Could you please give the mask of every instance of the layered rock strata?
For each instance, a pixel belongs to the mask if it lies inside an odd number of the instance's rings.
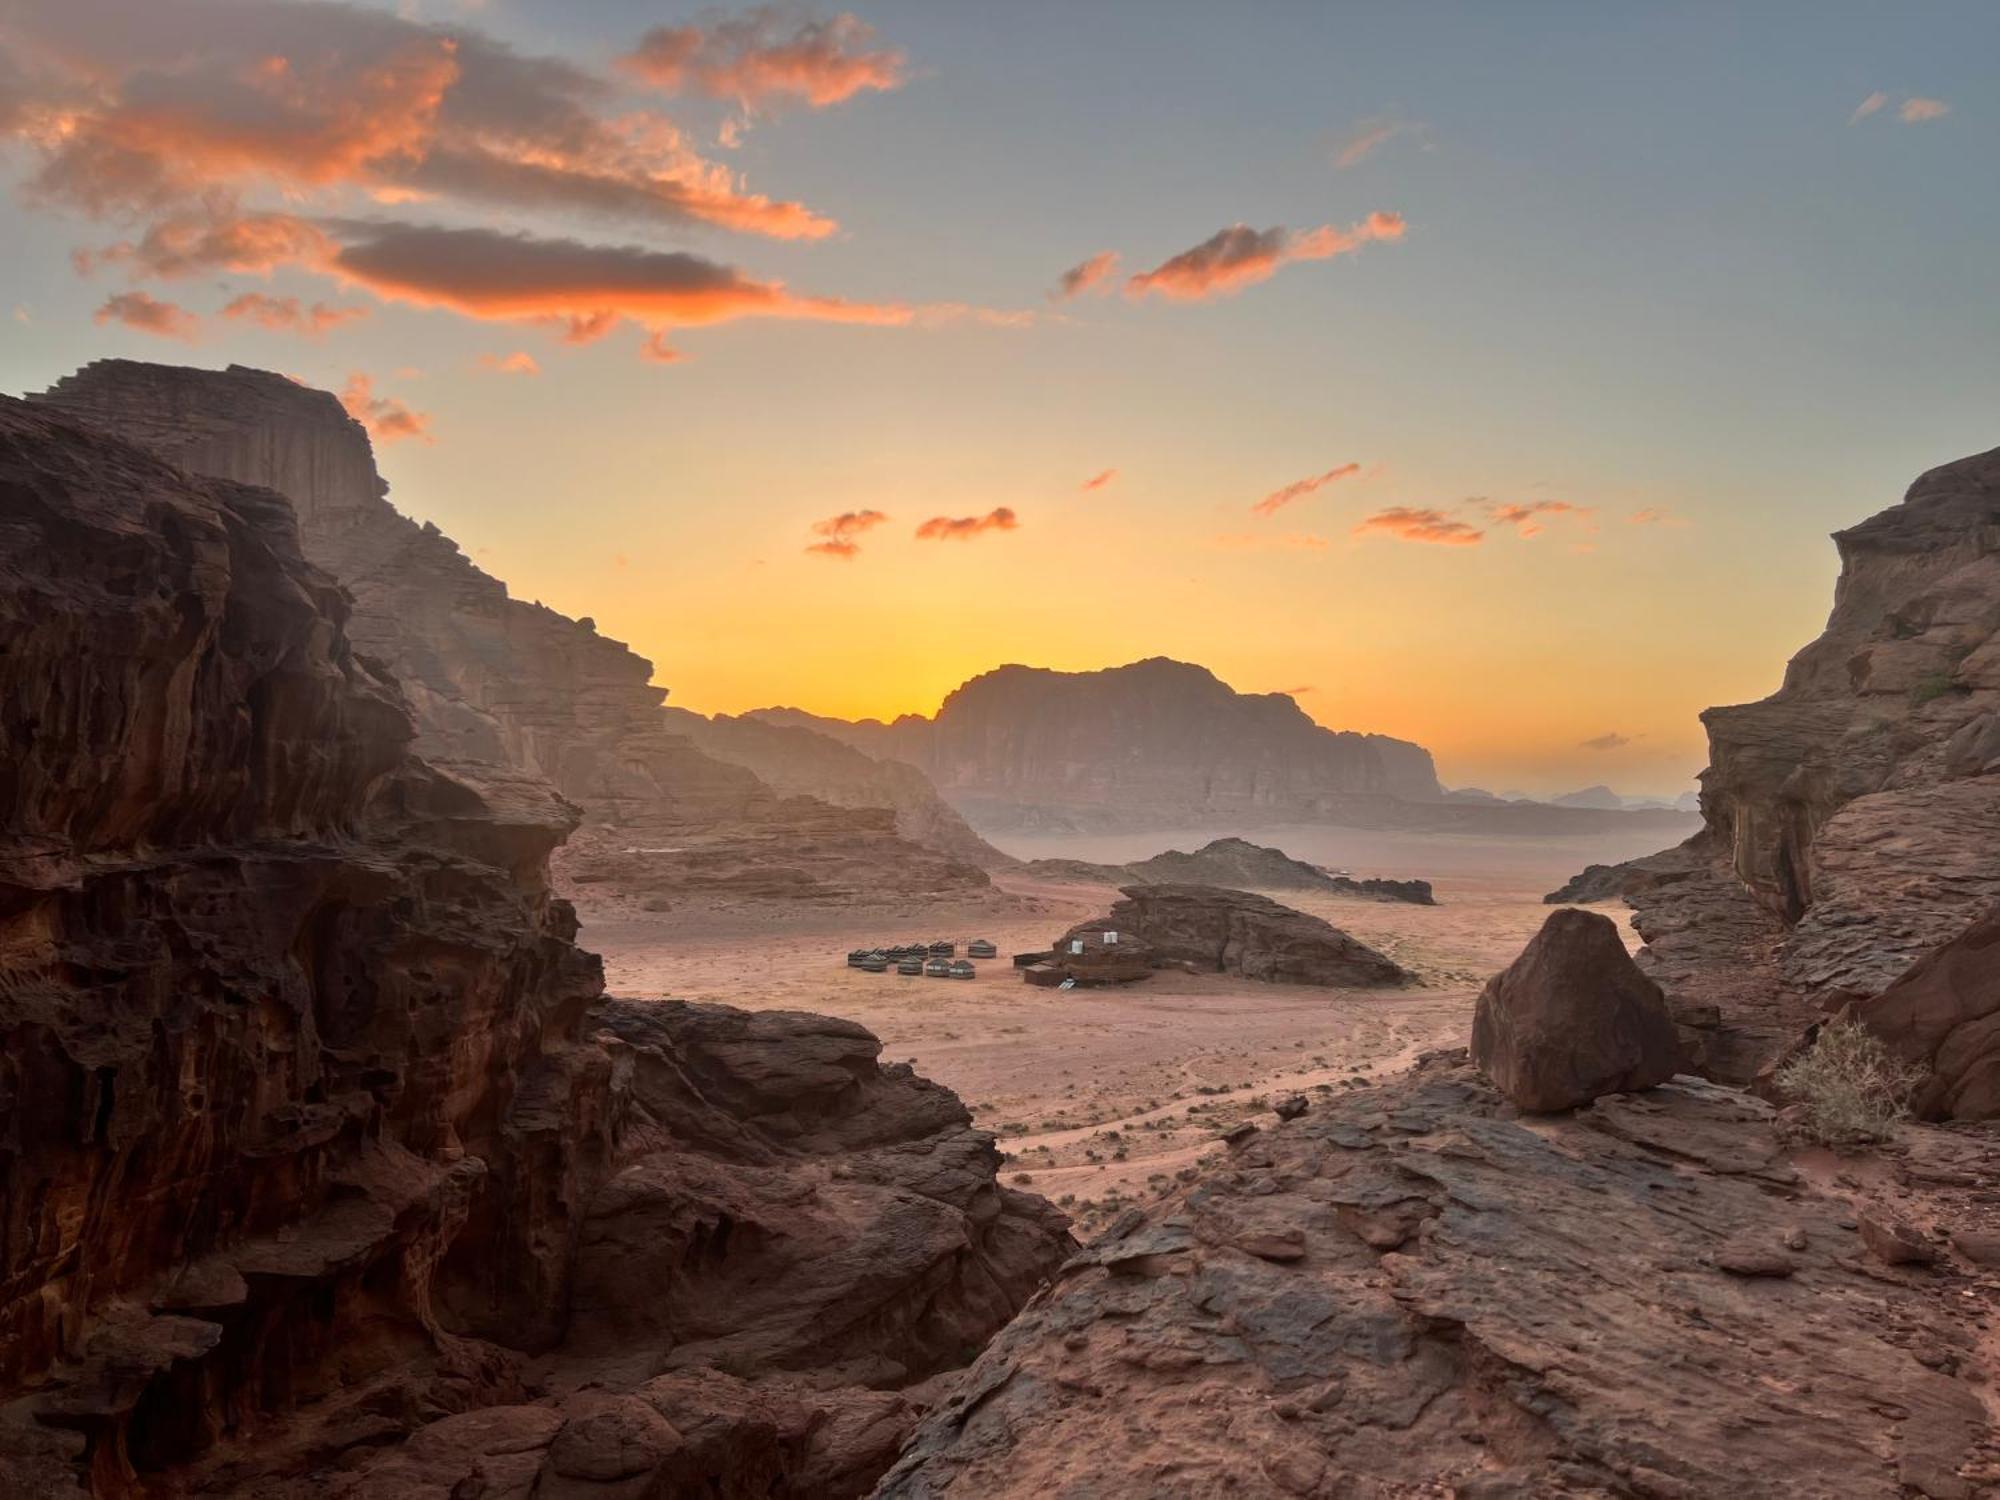
[[[698,1473],[718,1496],[864,1491],[919,1408],[901,1389],[970,1356],[1069,1247],[1060,1214],[996,1183],[997,1153],[948,1092],[878,1062],[879,1043],[841,1021],[666,1004],[600,1004],[600,973],[547,880],[547,858],[578,815],[540,779],[482,764],[420,760],[402,695],[348,641],[348,596],[302,556],[289,505],[273,492],[191,475],[40,408],[0,399],[0,1086],[0,1492],[95,1493],[422,1494],[411,1476],[463,1469],[437,1492],[502,1494],[525,1473],[552,1496],[574,1482],[645,1477],[664,1491]]]
[[[1754,1068],[1810,1018],[1880,993],[1921,957],[1956,937],[2000,901],[2000,449],[1933,469],[1917,479],[1901,503],[1835,536],[1842,568],[1827,629],[1791,661],[1779,691],[1762,702],[1707,711],[1711,763],[1702,778],[1703,830],[1679,850],[1606,872],[1551,898],[1626,897],[1649,947],[1642,959],[1682,1005],[1718,1007],[1726,1025],[1744,1016],[1750,1035],[1728,1049]]]
[[[703,749],[664,721],[651,663],[581,621],[512,597],[435,526],[413,522],[390,506],[364,431],[333,397],[274,374],[235,366],[219,372],[107,359],[87,366],[34,400],[153,450],[185,470],[275,489],[294,502],[305,555],[350,589],[354,602],[349,628],[354,647],[401,682],[417,721],[419,751],[428,757],[489,762],[544,779],[583,809],[584,825],[558,866],[566,881],[625,893],[657,908],[713,899],[853,901],[975,894],[990,889],[984,872],[963,855],[977,840],[910,787],[873,777],[881,801],[850,805],[773,787],[749,768]],[[936,846],[904,836],[905,822],[940,836]]]
[[[2000,1467],[1977,1385],[1991,1375],[1965,1309],[1993,1306],[1991,1278],[1880,1264],[1863,1243],[1855,1205],[1814,1191],[1784,1159],[1767,1105],[1692,1079],[1528,1126],[1460,1061],[1438,1056],[1401,1081],[1335,1095],[1289,1123],[1243,1137],[1219,1167],[1115,1224],[999,1337],[930,1417],[876,1493],[883,1500],[1054,1495],[1517,1496],[1969,1497],[1986,1491]]]

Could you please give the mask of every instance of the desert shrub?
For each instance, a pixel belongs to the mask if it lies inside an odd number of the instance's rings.
[[[1777,1070],[1775,1082],[1785,1095],[1804,1108],[1798,1127],[1807,1140],[1838,1147],[1890,1140],[1894,1126],[1908,1115],[1910,1099],[1925,1073],[1895,1057],[1878,1037],[1857,1023],[1837,1019],[1823,1026],[1812,1046]]]

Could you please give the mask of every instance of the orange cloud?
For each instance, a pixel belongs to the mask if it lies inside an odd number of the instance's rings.
[[[1009,531],[1017,528],[1019,523],[1015,512],[1010,507],[1000,506],[983,516],[954,518],[938,516],[925,521],[917,528],[916,537],[923,540],[969,539],[986,531]]]
[[[1884,92],[1878,90],[1871,93],[1863,99],[1850,116],[1849,124],[1854,124],[1880,111],[1888,102],[1889,96]]]
[[[1379,148],[1398,136],[1421,131],[1422,126],[1390,117],[1376,117],[1360,121],[1334,144],[1334,163],[1337,169],[1346,170],[1359,164]]]
[[[640,353],[642,358],[650,362],[662,364],[680,363],[689,358],[686,354],[671,345],[665,332],[656,330],[648,335],[641,345]]]
[[[1268,494],[1250,507],[1252,514],[1261,517],[1270,517],[1286,506],[1330,484],[1359,472],[1360,464],[1350,461],[1318,475],[1296,481]]]
[[[393,223],[345,225],[358,238],[339,249],[326,268],[387,300],[451,310],[478,319],[537,322],[558,328],[569,342],[589,342],[626,320],[649,330],[708,325],[748,317],[771,317],[883,326],[912,323],[917,311],[905,305],[861,303],[791,293],[782,283],[758,281],[733,268],[689,253],[591,245],[568,239],[541,239],[483,229],[452,229]]]
[[[1405,222],[1399,214],[1376,211],[1346,231],[1327,225],[1297,234],[1281,226],[1259,231],[1240,223],[1220,231],[1198,245],[1171,258],[1151,270],[1133,275],[1126,282],[1127,294],[1138,298],[1153,293],[1177,300],[1199,300],[1230,294],[1270,278],[1281,266],[1296,261],[1326,259],[1356,251],[1369,241],[1397,241],[1405,235]]]
[[[1661,507],[1646,507],[1632,513],[1627,519],[1629,524],[1645,525],[1685,526],[1690,523],[1685,518]]]
[[[1086,479],[1079,488],[1086,492],[1103,489],[1117,480],[1120,471],[1115,468],[1108,468]]]
[[[353,372],[340,395],[341,403],[350,416],[362,425],[376,441],[386,444],[413,438],[429,442],[433,440],[429,428],[431,419],[428,414],[413,409],[397,398],[374,395],[372,377],[360,372]]]
[[[101,215],[182,214],[217,195],[271,189],[294,203],[356,191],[391,204],[430,200],[581,213],[646,222],[701,222],[779,238],[818,238],[838,226],[803,206],[748,192],[730,169],[702,158],[675,123],[651,111],[623,109],[609,80],[563,60],[523,55],[463,25],[444,31],[358,5],[247,5],[238,0],[151,0],[143,7],[80,0],[10,20],[10,38],[39,63],[22,101],[0,115],[0,132],[19,136],[42,157],[30,185],[34,196]]]
[[[1595,514],[1594,508],[1555,500],[1542,500],[1522,503],[1489,503],[1486,508],[1494,524],[1513,526],[1521,537],[1532,537],[1544,529],[1544,517],[1569,516],[1579,519],[1588,519]]]
[[[141,290],[112,295],[94,314],[94,321],[100,324],[116,322],[133,329],[155,335],[192,341],[199,332],[199,318],[172,302],[157,300]]]
[[[1898,118],[1902,123],[1913,124],[1935,120],[1949,113],[1949,105],[1942,100],[1920,97],[1912,97],[1905,100],[1898,110]]]
[[[812,532],[824,539],[808,545],[804,550],[808,553],[850,560],[860,552],[857,538],[869,530],[888,521],[889,517],[879,510],[864,509],[857,511],[848,511],[812,524]]]
[[[310,264],[331,257],[335,242],[317,226],[286,213],[238,213],[230,199],[222,197],[190,210],[165,216],[150,226],[139,241],[114,244],[103,251],[78,253],[78,269],[87,273],[105,265],[124,265],[137,274],[171,279],[214,272],[265,273],[285,264]]]
[[[480,368],[497,373],[509,374],[536,375],[541,374],[541,368],[537,360],[530,354],[524,351],[517,351],[504,356],[485,354],[478,357],[477,363]]]
[[[620,67],[666,92],[694,91],[734,101],[746,111],[778,102],[802,102],[816,109],[836,104],[864,91],[891,91],[906,82],[907,58],[900,50],[875,46],[873,29],[848,12],[821,21],[777,6],[761,6],[740,17],[698,25],[650,30],[631,53],[619,59]]]
[[[1353,528],[1353,534],[1358,537],[1379,533],[1409,542],[1461,546],[1479,544],[1484,538],[1484,532],[1437,509],[1398,506],[1383,510],[1366,518]]]
[[[1061,273],[1055,290],[1050,293],[1051,300],[1067,300],[1092,289],[1104,286],[1115,273],[1119,262],[1118,252],[1107,250],[1094,255]]]
[[[330,329],[368,317],[368,308],[349,306],[330,306],[319,301],[307,306],[294,296],[276,297],[250,291],[239,296],[223,307],[221,315],[226,319],[250,321],[272,331],[295,332],[317,338]]]

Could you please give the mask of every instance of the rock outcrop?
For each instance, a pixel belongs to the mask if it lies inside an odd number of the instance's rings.
[[[1476,1003],[1471,1045],[1472,1059],[1506,1096],[1522,1110],[1545,1113],[1577,1108],[1608,1094],[1649,1089],[1679,1072],[1683,1056],[1678,1034],[1660,988],[1642,973],[1627,952],[1614,922],[1599,914],[1566,907],[1554,913],[1511,965],[1488,981]]]
[[[587,1479],[666,1491],[697,1476],[715,1496],[863,1492],[919,1411],[905,1387],[970,1356],[1071,1246],[1059,1213],[997,1184],[998,1155],[950,1093],[878,1061],[879,1042],[847,1022],[662,1003],[600,1004],[601,974],[547,880],[548,858],[578,813],[539,779],[476,762],[425,762],[400,690],[349,643],[349,597],[302,556],[290,506],[276,493],[189,474],[38,406],[0,403],[0,1120],[0,1492],[129,1494],[352,1495],[566,1493]]]
[[[1148,859],[1120,865],[1061,859],[1034,859],[1021,867],[1026,874],[1043,879],[1103,884],[1198,884],[1246,890],[1308,890],[1368,899],[1434,906],[1436,902],[1429,881],[1362,878],[1333,875],[1323,868],[1292,858],[1276,847],[1258,845],[1240,838],[1224,837],[1212,841],[1192,853],[1171,849]]]
[[[1216,1170],[1123,1219],[1066,1265],[1056,1285],[1011,1324],[931,1415],[877,1491],[880,1500],[1063,1495],[1411,1496],[1952,1497],[1985,1493],[1995,1473],[1975,1331],[1960,1308],[1991,1306],[1991,1282],[1863,1265],[1854,1206],[1811,1190],[1783,1160],[1767,1105],[1692,1079],[1527,1126],[1467,1067],[1436,1056],[1404,1081],[1333,1095],[1301,1118],[1247,1137]]]
[[[529,1343],[544,1335],[577,1223],[568,1211],[607,1127],[580,1103],[558,1136],[527,1129],[514,1112],[521,1098],[574,1099],[604,1090],[610,1063],[579,1036],[599,984],[595,962],[571,945],[575,921],[541,877],[575,812],[536,782],[493,783],[413,759],[401,696],[349,647],[346,597],[301,557],[288,506],[273,493],[187,477],[136,449],[81,432],[16,401],[0,401],[0,713],[7,715],[0,812],[0,1091],[9,1127],[0,1157],[6,1264],[0,1272],[0,1391],[40,1382],[31,1431],[66,1436],[103,1489],[209,1444],[230,1415],[319,1391],[323,1351],[370,1325],[363,1366],[455,1356],[447,1308],[488,1266],[508,1268],[495,1308]],[[474,1361],[438,1377],[464,1400],[491,1375]],[[476,1265],[452,1248],[475,1217],[489,1228]],[[547,1199],[532,1221],[521,1196],[532,1168]]]
[[[1933,951],[1882,992],[1851,1006],[1851,1013],[1906,1060],[1923,1066],[1927,1074],[1912,1105],[1919,1116],[1933,1119],[2000,1120],[2000,913],[1990,913],[1956,938]]]
[[[1392,960],[1317,917],[1253,893],[1216,887],[1181,885],[1127,886],[1107,916],[1074,926],[1054,942],[1052,962],[1059,967],[1112,961],[1178,968],[1200,973],[1226,973],[1264,982],[1365,988],[1407,984],[1414,978]],[[1106,944],[1105,933],[1116,933],[1116,943]]]
[[[1759,703],[1708,710],[1710,764],[1702,778],[1703,830],[1681,848],[1594,878],[1577,899],[1599,890],[1625,895],[1648,947],[1641,960],[1680,1005],[1719,1009],[1727,1036],[1718,1041],[1719,1076],[1748,1077],[1812,1018],[1878,994],[1922,956],[1960,935],[2000,897],[2000,578],[2000,449],[1924,473],[1898,505],[1834,536],[1843,566],[1826,632],[1792,659],[1779,692]]]
[[[435,526],[413,522],[389,505],[365,432],[332,397],[271,373],[237,367],[215,372],[110,359],[91,364],[33,400],[149,449],[185,470],[275,489],[294,503],[305,554],[348,588],[355,600],[348,628],[356,649],[397,678],[415,714],[419,752],[431,758],[492,763],[545,780],[583,809],[584,825],[557,865],[566,883],[624,893],[658,908],[696,900],[883,900],[978,893],[991,887],[982,869],[965,857],[971,831],[930,814],[945,839],[938,846],[904,837],[902,808],[922,799],[877,777],[886,801],[856,806],[775,788],[747,767],[697,746],[665,721],[651,663],[579,620],[510,597],[504,584],[477,567]]]
[[[759,711],[757,718],[821,729],[875,756],[914,764],[978,829],[1023,831],[1176,828],[1324,820],[1331,813],[1375,799],[1434,799],[1441,795],[1429,754],[1419,746],[1385,736],[1330,731],[1312,722],[1286,694],[1239,694],[1201,666],[1156,658],[1102,671],[1071,673],[1012,665],[975,677],[948,695],[935,718],[907,715],[889,724],[827,720],[785,709]]]
[[[748,769],[781,796],[813,798],[840,808],[893,809],[896,831],[907,840],[989,871],[1012,868],[1017,862],[981,838],[939,794],[922,772],[902,761],[878,759],[828,735],[801,726],[772,723],[750,716],[704,716],[670,707],[663,710],[665,725],[714,758]]]

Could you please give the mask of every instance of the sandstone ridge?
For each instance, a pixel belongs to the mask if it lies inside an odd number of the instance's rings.
[[[87,366],[32,400],[150,449],[185,470],[275,489],[294,503],[305,555],[347,587],[354,601],[348,629],[356,648],[400,681],[416,720],[419,752],[429,757],[488,762],[541,778],[581,807],[584,824],[557,864],[563,880],[629,896],[657,908],[695,901],[856,901],[989,891],[977,838],[914,777],[823,775],[808,796],[798,775],[771,782],[729,756],[705,727],[700,748],[684,730],[707,724],[693,714],[670,726],[650,663],[582,621],[513,597],[434,526],[413,521],[390,506],[365,433],[332,396],[271,373],[235,366],[221,372],[106,359]]]
[[[1813,1018],[1879,994],[1921,958],[1964,932],[2000,901],[2000,449],[1935,468],[1914,481],[1902,502],[1835,536],[1842,568],[1826,630],[1791,660],[1779,691],[1761,702],[1707,710],[1711,762],[1701,778],[1704,828],[1682,847],[1624,866],[1590,872],[1551,899],[1627,898],[1646,948],[1641,961],[1679,1003],[1715,1006],[1724,1024],[1711,1040],[1711,1068],[1720,1076],[1749,1077]]]

